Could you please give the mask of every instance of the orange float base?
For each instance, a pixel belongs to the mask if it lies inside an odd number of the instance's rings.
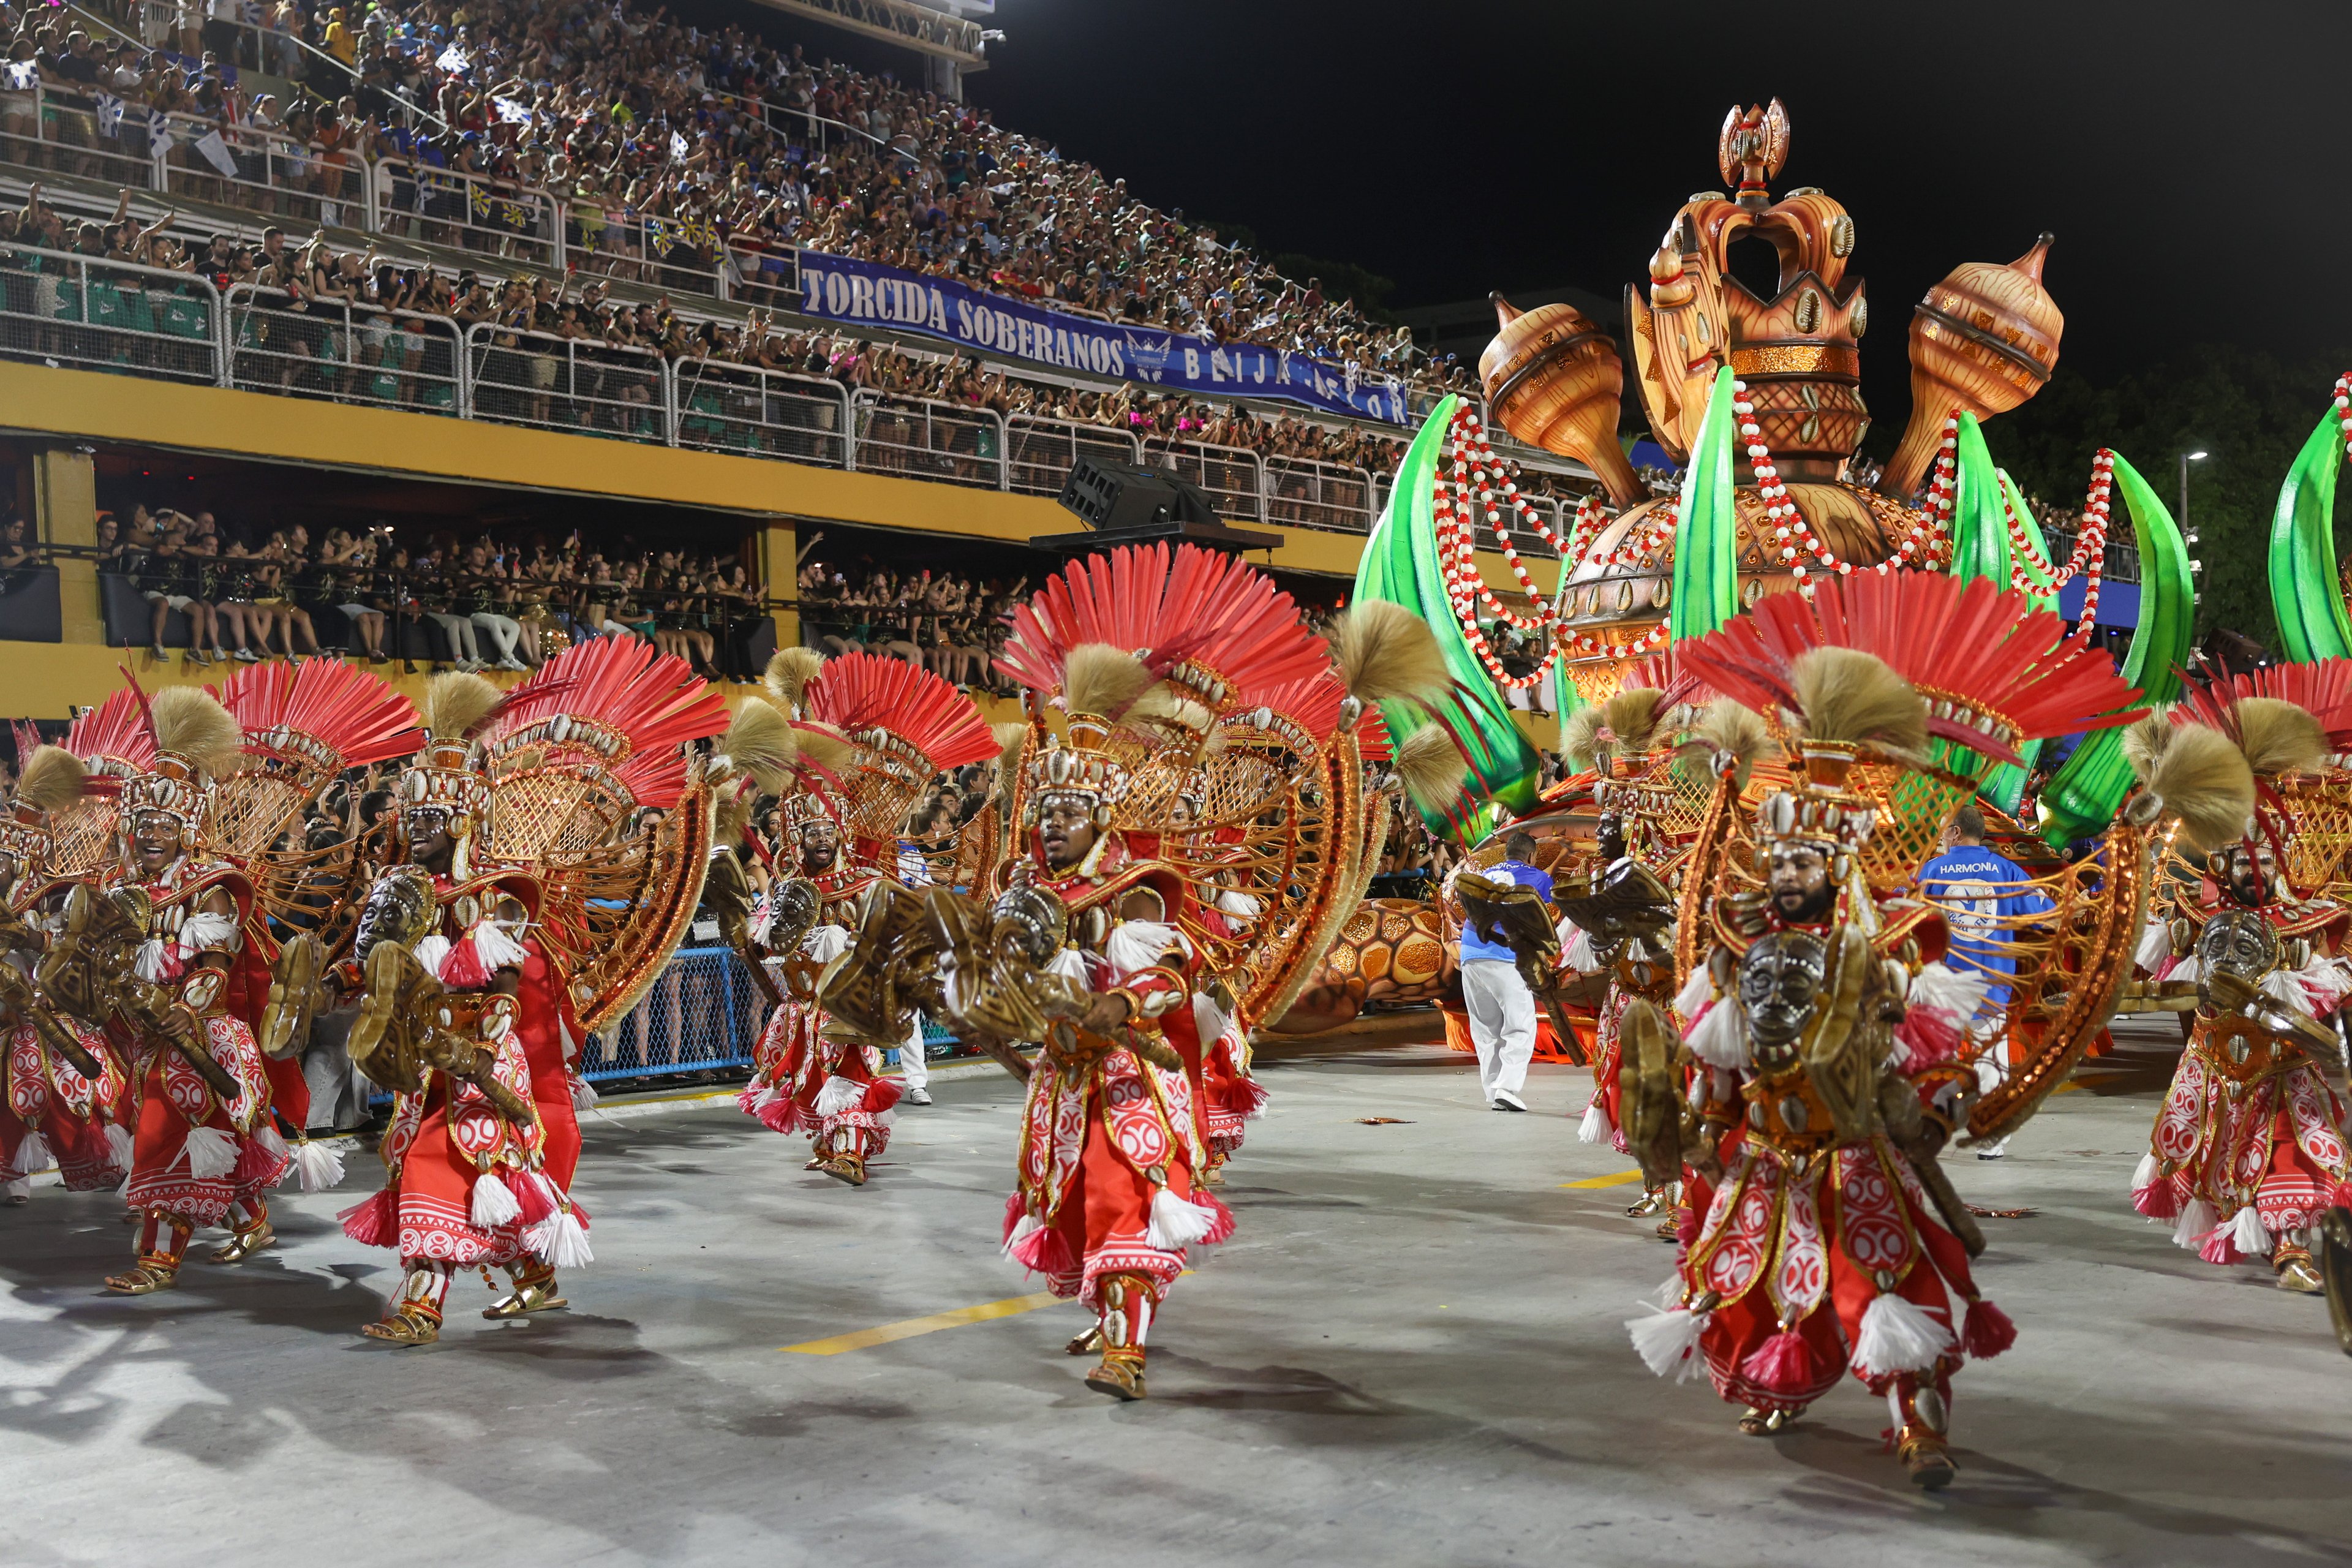
[[[1451,1049],[1475,1056],[1475,1049],[1465,1009],[1449,1004],[1439,1005],[1444,1021],[1446,1044]],[[1537,1037],[1533,1060],[1575,1065],[1570,1057],[1561,1051],[1547,1009],[1538,1008]],[[1575,1043],[1589,1061],[1595,1041],[1596,1016],[1586,1009],[1570,1008],[1564,1010],[1568,1022],[1577,1037]]]

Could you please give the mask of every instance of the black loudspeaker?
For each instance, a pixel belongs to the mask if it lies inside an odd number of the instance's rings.
[[[1208,497],[1194,486],[1168,471],[1083,456],[1075,462],[1059,498],[1060,504],[1098,531],[1141,533],[1186,522],[1213,522],[1216,516]]]

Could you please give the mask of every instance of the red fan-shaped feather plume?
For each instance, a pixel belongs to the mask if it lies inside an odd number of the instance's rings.
[[[2335,658],[2306,663],[2273,663],[2251,672],[2233,674],[2223,671],[2203,672],[2185,684],[2183,701],[2173,710],[2175,722],[2198,721],[2231,731],[2230,711],[2237,700],[2256,697],[2280,699],[2305,709],[2317,720],[2333,746],[2340,750],[2352,742],[2352,658]]]
[[[539,672],[511,693],[500,722],[501,733],[559,713],[594,721],[625,736],[634,751],[663,748],[717,735],[724,731],[730,719],[722,693],[693,673],[690,664],[677,656],[658,653],[650,644],[633,637],[602,637],[580,643],[548,661]]]
[[[1299,726],[1318,742],[1328,739],[1337,729],[1340,708],[1348,693],[1336,672],[1328,666],[1315,677],[1291,681],[1251,695],[1251,706],[1267,708]]]
[[[1328,663],[1324,641],[1300,625],[1297,605],[1269,579],[1236,558],[1192,546],[1129,546],[1072,563],[1013,615],[1013,630],[998,667],[1033,689],[1057,690],[1069,650],[1085,644],[1106,644],[1139,656],[1154,679],[1182,661],[1198,660],[1229,683],[1227,710],[1262,701],[1261,692],[1313,676]]]
[[[1928,732],[2004,762],[2018,763],[2017,742],[2128,724],[2145,710],[2125,710],[2141,693],[2120,679],[2105,652],[2069,639],[2063,619],[1982,578],[1967,582],[1929,573],[1864,573],[1822,584],[1810,599],[1797,592],[1768,595],[1750,612],[1703,637],[1676,646],[1681,665],[1722,693],[1760,711],[1795,705],[1790,667],[1805,651],[1832,645],[1876,655],[1928,700]]]
[[[280,728],[299,732],[320,743],[340,757],[339,767],[353,767],[411,754],[424,741],[416,710],[409,700],[372,671],[336,661],[314,659],[298,667],[267,663],[244,667],[215,689],[215,694],[247,736],[248,748],[268,744],[268,732]]]
[[[859,652],[832,658],[804,689],[806,717],[852,736],[877,727],[896,736],[919,752],[936,773],[996,758],[1001,749],[986,720],[971,700],[940,676],[903,659]]]
[[[71,723],[65,742],[65,748],[94,768],[111,763],[118,773],[145,773],[153,763],[157,750],[143,700],[136,689],[127,686]]]
[[[1623,688],[1655,689],[1663,693],[1659,705],[1661,710],[1679,705],[1701,706],[1712,700],[1717,694],[1696,672],[1685,667],[1676,646],[1670,646],[1663,651],[1643,658],[1626,666],[1622,680]]]
[[[1380,709],[1375,705],[1367,705],[1355,728],[1359,749],[1363,760],[1370,762],[1386,762],[1393,755],[1393,742]]]
[[[675,807],[684,794],[688,777],[688,754],[682,746],[673,745],[656,749],[639,750],[614,770],[614,776],[627,788],[638,806],[666,810]]]

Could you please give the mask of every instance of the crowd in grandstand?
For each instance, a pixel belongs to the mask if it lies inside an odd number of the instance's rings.
[[[400,657],[463,669],[532,668],[577,639],[598,636],[635,636],[687,659],[708,678],[752,676],[756,647],[747,634],[766,622],[765,588],[735,555],[682,550],[604,552],[575,533],[556,541],[541,533],[520,540],[442,530],[404,539],[388,525],[328,531],[315,542],[301,524],[265,531],[221,525],[209,510],[192,514],[141,503],[125,519],[101,512],[98,525],[100,570],[123,575],[151,605],[150,652],[161,660],[172,616],[184,616],[190,665],[316,656],[330,648],[378,664]]]
[[[61,8],[0,6],[0,37],[14,37],[0,94],[0,142],[11,161],[96,177],[149,153],[149,113],[167,117],[174,185],[204,197],[330,223],[350,222],[371,194],[392,236],[470,244],[543,229],[561,203],[568,240],[591,275],[669,284],[726,267],[756,284],[767,252],[797,247],[866,259],[1110,318],[1315,356],[1371,379],[1406,379],[1433,391],[1467,387],[1467,367],[1421,357],[1404,329],[1375,323],[1311,278],[1298,282],[1203,226],[1134,199],[1121,181],[994,124],[990,112],[780,47],[737,26],[709,32],[615,0],[406,0],[351,6],[206,0],[169,11],[134,0],[92,0],[143,45],[83,29]],[[256,70],[296,83],[285,97],[244,79]]]

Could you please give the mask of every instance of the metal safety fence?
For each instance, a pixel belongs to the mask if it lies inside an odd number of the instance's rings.
[[[223,292],[204,276],[21,245],[0,247],[0,359],[459,417],[1029,494],[1055,495],[1079,456],[1161,468],[1202,488],[1225,520],[1365,534],[1386,500],[1386,484],[1363,470],[1200,443],[1139,440],[1131,431],[850,387],[827,378],[694,358],[670,360],[649,349],[508,326],[235,283]],[[2110,543],[2110,574],[2137,567],[2126,544]],[[1569,510],[1549,499],[1539,503],[1557,531]],[[1550,554],[1531,534],[1517,536],[1522,553]]]
[[[748,1068],[765,1020],[764,1000],[742,958],[730,947],[681,948],[631,1011],[582,1044],[580,1076],[592,1082],[673,1074]]]

